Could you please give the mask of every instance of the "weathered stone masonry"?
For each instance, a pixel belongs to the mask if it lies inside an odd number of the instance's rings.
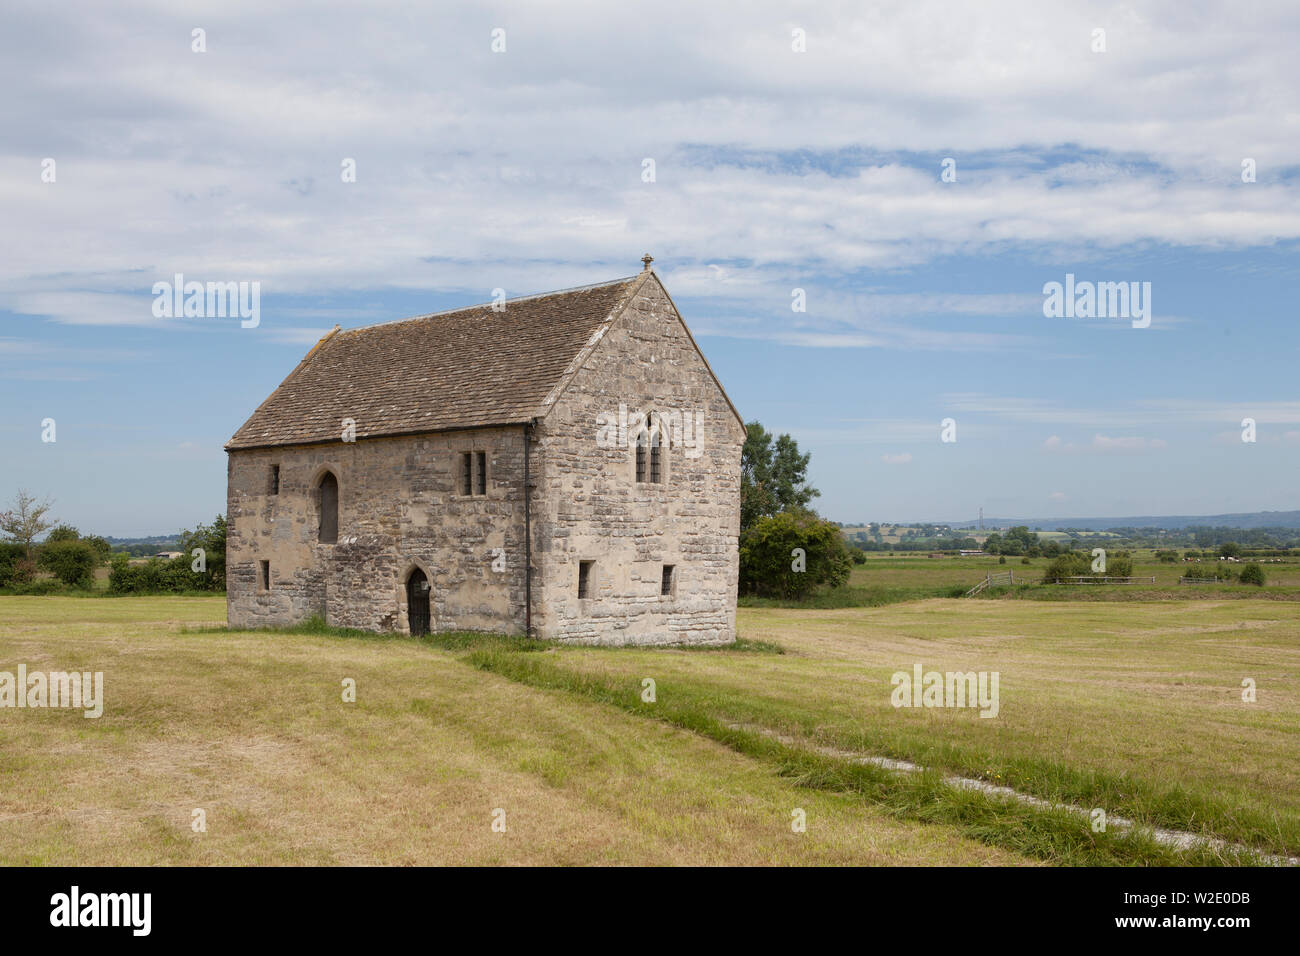
[[[408,632],[407,579],[417,567],[428,578],[432,630],[525,631],[524,435],[531,428],[532,625],[535,636],[563,641],[612,644],[719,643],[734,640],[742,424],[653,271],[630,280],[508,303],[504,316],[473,309],[337,334],[323,340],[233,438],[229,450],[228,618],[233,627],[284,625],[318,615],[332,625]],[[660,482],[637,481],[635,435],[625,444],[597,443],[599,422],[618,418],[621,404],[635,421],[650,411],[683,414],[700,425],[659,452]],[[320,543],[321,481],[327,470],[338,482],[337,542]],[[487,465],[485,493],[464,495],[463,455],[483,452]],[[579,562],[590,562],[588,599],[578,598]],[[355,421],[356,441],[337,438],[344,418]],[[664,594],[666,564],[672,566],[670,593]]]

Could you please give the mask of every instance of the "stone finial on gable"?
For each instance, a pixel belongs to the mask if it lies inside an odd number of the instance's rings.
[[[644,266],[643,271],[650,271],[650,266],[653,260],[649,253],[646,253],[641,260]]]

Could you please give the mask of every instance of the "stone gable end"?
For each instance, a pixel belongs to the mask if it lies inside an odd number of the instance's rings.
[[[734,641],[738,566],[740,455],[745,430],[658,279],[651,275],[607,331],[538,428],[540,456],[538,527],[545,633],[558,640],[613,644],[716,643]],[[635,425],[650,411],[669,434],[659,483],[636,481]],[[578,598],[579,564],[590,560],[592,597]],[[664,565],[673,566],[671,594],[662,594]]]

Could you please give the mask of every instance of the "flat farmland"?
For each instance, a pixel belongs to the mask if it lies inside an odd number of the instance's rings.
[[[725,649],[636,649],[559,646],[486,635],[444,635],[426,640],[339,632],[226,631],[221,597],[120,598],[4,597],[0,599],[0,670],[99,670],[105,674],[104,716],[93,720],[69,711],[0,708],[0,862],[51,864],[417,863],[730,864],[1108,864],[1247,863],[1300,850],[1300,603],[1246,599],[1114,603],[930,599],[884,606],[835,609],[741,608],[739,645]],[[997,716],[969,707],[895,708],[892,674],[922,669],[998,674]],[[1075,809],[1050,810],[950,784],[954,775]],[[1096,809],[1137,822],[1134,832],[1094,832],[1085,813]],[[1219,842],[1176,850],[1151,838],[1156,827]],[[879,767],[880,758],[909,761],[925,769],[909,774]],[[356,680],[356,703],[340,698],[345,678]],[[191,829],[195,809],[205,810],[206,832]],[[491,829],[496,811],[504,812],[505,833]],[[1242,700],[1247,679],[1257,698]]]

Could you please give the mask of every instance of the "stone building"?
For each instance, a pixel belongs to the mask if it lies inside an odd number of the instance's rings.
[[[410,633],[468,630],[524,634],[563,641],[612,644],[723,643],[735,640],[742,422],[646,257],[644,270],[633,278],[327,334],[228,442],[228,620],[232,627],[287,625],[318,616],[331,625]]]

